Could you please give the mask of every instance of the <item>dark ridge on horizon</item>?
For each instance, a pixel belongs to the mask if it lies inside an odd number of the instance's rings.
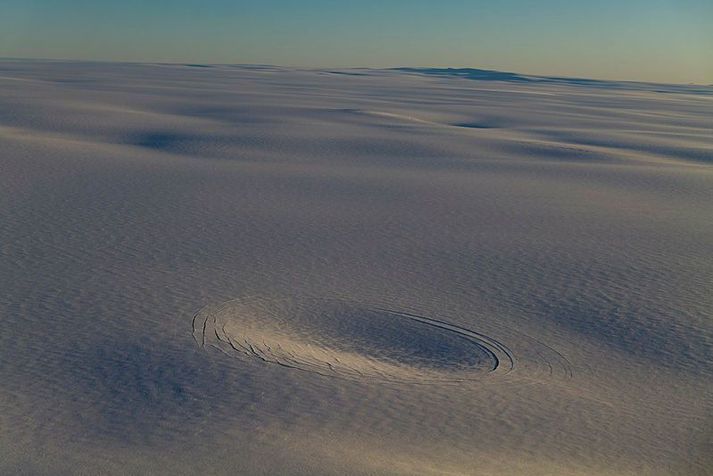
[[[647,85],[654,86],[664,86],[670,90],[662,90],[658,92],[675,92],[679,89],[685,89],[685,92],[694,92],[700,94],[713,94],[712,85],[665,83],[660,83],[632,80],[597,79],[573,77],[555,76],[530,75],[511,72],[473,68],[449,68],[411,67],[389,68],[394,71],[446,77],[457,77],[470,80],[483,81],[498,81],[524,83],[548,83],[569,85],[626,89],[633,86]]]

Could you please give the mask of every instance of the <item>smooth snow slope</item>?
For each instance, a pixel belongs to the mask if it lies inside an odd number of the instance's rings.
[[[521,474],[704,475],[713,470],[713,88],[539,78],[473,70],[368,70],[312,71],[250,66],[146,65],[23,61],[1,61],[0,70],[0,474]]]

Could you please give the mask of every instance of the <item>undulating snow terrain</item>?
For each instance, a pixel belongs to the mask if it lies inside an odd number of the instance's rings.
[[[260,66],[156,65],[4,60],[0,70],[0,474],[482,474],[705,475],[713,463],[713,88],[533,77],[476,70],[425,69],[316,71]]]

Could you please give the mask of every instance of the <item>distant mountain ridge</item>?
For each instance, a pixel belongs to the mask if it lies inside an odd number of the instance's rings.
[[[632,81],[608,80],[553,76],[526,75],[512,72],[472,68],[438,68],[416,67],[398,67],[391,70],[418,74],[448,77],[457,77],[471,80],[484,81],[499,81],[525,83],[551,83],[571,85],[584,85],[592,87],[597,87],[623,89],[638,89],[642,86],[654,87],[663,92],[681,92],[697,94],[713,95],[713,85],[649,83],[650,82]]]

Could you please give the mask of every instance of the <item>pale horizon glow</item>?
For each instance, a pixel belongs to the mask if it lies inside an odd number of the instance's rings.
[[[713,2],[698,0],[632,0],[623,5],[616,1],[584,2],[509,0],[494,4],[482,1],[448,0],[440,2],[402,0],[353,2],[276,0],[207,0],[159,0],[149,3],[134,0],[124,2],[75,0],[10,0],[4,3],[0,17],[0,57],[144,62],[273,64],[290,67],[325,68],[371,67],[467,67],[517,72],[524,74],[680,83],[713,84],[713,34],[709,27],[713,20]]]

